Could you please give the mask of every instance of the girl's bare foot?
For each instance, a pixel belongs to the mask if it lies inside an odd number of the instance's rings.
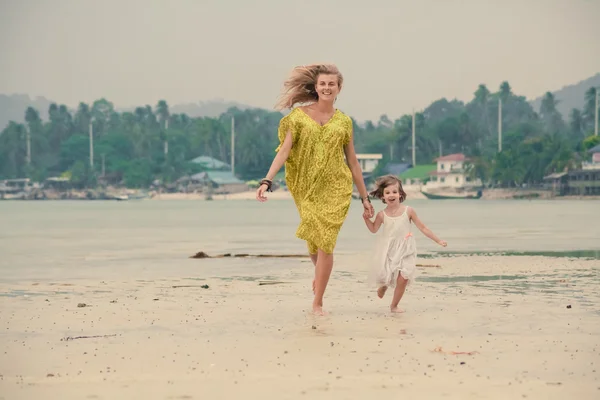
[[[405,311],[401,309],[400,309],[397,307],[391,307],[390,310],[393,313],[402,313]]]
[[[387,286],[383,286],[379,288],[378,287],[377,294],[379,298],[383,298],[387,289]]]

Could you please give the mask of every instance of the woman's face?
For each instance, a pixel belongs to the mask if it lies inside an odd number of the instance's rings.
[[[333,102],[335,100],[341,89],[338,83],[338,76],[335,74],[320,74],[317,78],[315,89],[318,95],[320,100],[329,102]]]

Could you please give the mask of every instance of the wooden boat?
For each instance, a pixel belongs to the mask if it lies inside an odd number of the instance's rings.
[[[482,196],[482,192],[480,189],[476,192],[451,192],[447,191],[435,193],[427,192],[421,190],[421,192],[426,198],[434,200],[455,199],[480,199]]]

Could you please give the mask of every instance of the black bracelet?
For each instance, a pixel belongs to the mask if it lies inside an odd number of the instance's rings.
[[[259,186],[266,185],[267,185],[267,190],[268,192],[272,192],[271,188],[272,184],[272,181],[266,178],[265,178],[261,180]]]
[[[370,203],[371,203],[371,201],[368,195],[365,197],[359,197],[361,201],[361,203],[363,203],[365,199]]]

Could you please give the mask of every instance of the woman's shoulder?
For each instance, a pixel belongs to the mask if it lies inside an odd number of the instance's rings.
[[[352,131],[353,129],[353,121],[351,117],[350,117],[342,111],[338,109],[336,109],[338,121],[347,131]]]
[[[352,123],[352,118],[345,113],[341,110],[340,109],[336,109],[337,112],[339,117],[343,120],[347,122]]]
[[[292,123],[292,124],[297,120],[298,112],[298,108],[294,108],[280,119],[280,124],[285,125],[283,124],[288,124]]]

